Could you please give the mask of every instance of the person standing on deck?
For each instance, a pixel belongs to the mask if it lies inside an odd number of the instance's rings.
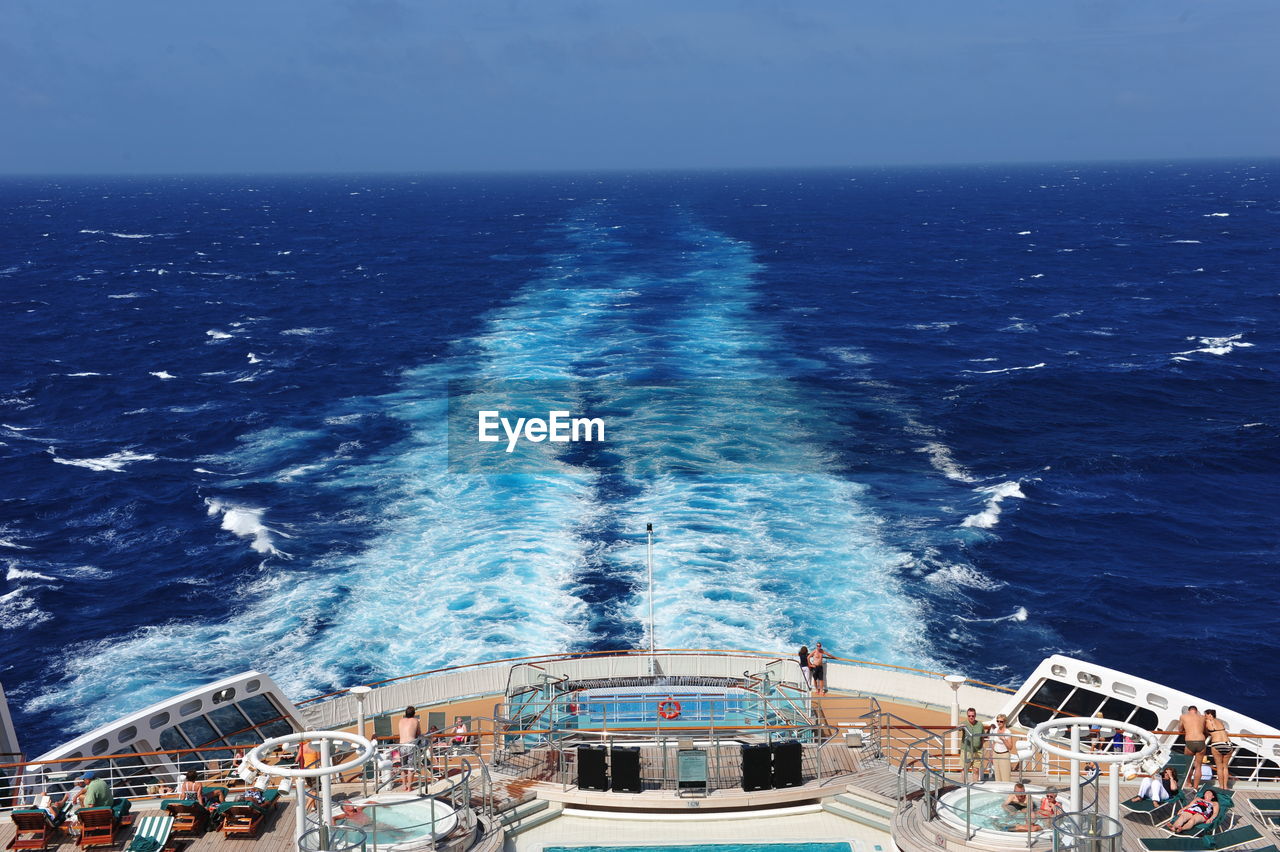
[[[992,746],[995,781],[1006,782],[1011,781],[1011,753],[1014,747],[1014,740],[1011,732],[1007,726],[1007,717],[1003,714],[999,714],[991,728],[990,741]]]
[[[823,647],[821,642],[817,642],[814,649],[809,655],[810,668],[813,680],[814,691],[819,695],[825,695],[827,691],[826,687],[825,666],[827,654]]]
[[[1194,789],[1200,782],[1200,768],[1205,755],[1206,747],[1206,740],[1204,718],[1199,712],[1195,705],[1191,705],[1179,718],[1179,729],[1183,734],[1186,753],[1193,755],[1191,770],[1187,776],[1188,783]]]
[[[403,718],[398,722],[399,748],[402,765],[402,778],[406,791],[411,789],[415,774],[413,768],[417,748],[416,743],[421,732],[420,721],[416,716],[416,708],[410,704],[405,710]]]
[[[977,713],[975,708],[969,707],[966,712],[966,719],[961,726],[962,739],[961,746],[963,769],[967,771],[974,776],[974,780],[981,780],[981,764],[984,736],[986,732],[986,726],[977,719]]]
[[[1208,749],[1211,754],[1216,770],[1217,786],[1222,789],[1227,789],[1231,778],[1229,770],[1229,761],[1234,748],[1231,742],[1224,723],[1217,718],[1217,713],[1215,709],[1206,709],[1204,715],[1206,731],[1208,735]]]
[[[800,668],[804,682],[806,688],[812,690],[812,684],[810,666],[810,656],[808,646],[802,645],[799,649],[798,656]]]

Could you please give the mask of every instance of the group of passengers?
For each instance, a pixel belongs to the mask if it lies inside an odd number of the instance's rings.
[[[1047,788],[1038,803],[1027,791],[1023,782],[1019,781],[1014,784],[1012,793],[1006,797],[1002,805],[1004,812],[1015,819],[999,827],[1003,830],[1014,832],[1036,832],[1047,828],[1041,822],[1047,823],[1064,812],[1062,805],[1058,802],[1058,790],[1053,787]]]
[[[810,651],[808,647],[803,645],[799,648],[798,657],[800,668],[806,687],[818,695],[827,695],[825,671],[826,660],[830,655],[823,647],[822,642],[816,642],[814,650]]]
[[[1201,767],[1207,754],[1211,755],[1218,788],[1226,789],[1230,782],[1229,762],[1234,749],[1224,723],[1218,719],[1216,709],[1206,709],[1202,715],[1195,705],[1191,705],[1179,718],[1179,728],[1184,740],[1186,753],[1192,756],[1191,770],[1188,774],[1188,783],[1194,786],[1201,778]]]
[[[53,825],[58,826],[66,825],[73,834],[78,833],[79,827],[78,813],[86,808],[111,807],[115,802],[112,792],[105,778],[99,776],[97,772],[91,770],[82,774],[62,797],[56,800],[52,796],[46,795],[39,796],[35,802],[35,807],[45,811]]]
[[[466,720],[459,716],[452,731],[446,734],[433,724],[424,734],[415,706],[409,705],[398,723],[398,741],[394,756],[401,766],[401,778],[406,790],[411,789],[416,779],[415,765],[420,764],[430,766],[438,750],[449,744],[456,746],[470,745],[474,742]]]

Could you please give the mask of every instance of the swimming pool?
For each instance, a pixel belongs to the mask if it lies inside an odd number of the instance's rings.
[[[642,725],[654,724],[686,726],[763,724],[766,715],[763,703],[757,695],[746,690],[734,688],[706,688],[660,691],[652,686],[582,690],[563,699],[566,710],[583,727]],[[659,714],[661,708],[672,718],[663,718]]]

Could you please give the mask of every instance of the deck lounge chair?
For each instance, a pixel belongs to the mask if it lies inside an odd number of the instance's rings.
[[[1274,798],[1254,798],[1247,801],[1251,808],[1260,815],[1271,815],[1280,814],[1280,799]]]
[[[83,848],[114,845],[116,841],[116,832],[123,822],[123,817],[128,811],[128,799],[122,801],[126,807],[121,808],[119,803],[110,807],[83,808],[76,814],[81,826],[81,834],[76,843]]]
[[[1137,802],[1122,801],[1121,806],[1129,812],[1146,816],[1154,827],[1165,821],[1186,801],[1183,787],[1192,762],[1188,755],[1180,753],[1172,753],[1165,765],[1173,767],[1178,784],[1179,792],[1170,798],[1158,803],[1150,799],[1141,799]]]
[[[161,809],[175,820],[171,830],[173,834],[183,836],[200,836],[204,834],[208,827],[210,817],[209,810],[194,799],[166,799],[161,802]]]
[[[37,808],[12,811],[11,816],[16,828],[15,835],[6,848],[17,849],[35,849],[44,850],[60,830],[61,822],[51,818],[45,810]]]
[[[136,828],[128,846],[125,852],[162,852],[168,843],[172,828],[175,821],[172,816],[148,816],[141,819]]]
[[[1233,803],[1233,794],[1229,791],[1216,787],[1211,784],[1204,784],[1196,793],[1197,797],[1209,790],[1214,791],[1218,806],[1218,813],[1213,819],[1198,825],[1184,832],[1174,834],[1166,826],[1165,830],[1173,837],[1197,838],[1213,834],[1227,819]],[[1175,811],[1165,823],[1171,823],[1177,811]],[[1185,796],[1182,801],[1186,802]]]
[[[235,801],[225,802],[217,808],[216,817],[222,818],[222,831],[225,837],[239,836],[256,838],[267,818],[274,809],[278,801],[279,791],[274,789],[264,792],[264,803],[260,805],[245,801]]]
[[[1178,836],[1166,838],[1142,838],[1142,844],[1152,852],[1195,852],[1199,850],[1226,850],[1261,839],[1262,835],[1251,825],[1246,825],[1217,834],[1199,837],[1185,836]]]

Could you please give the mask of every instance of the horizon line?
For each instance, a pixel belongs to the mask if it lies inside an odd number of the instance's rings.
[[[1197,157],[1147,157],[1070,160],[1007,160],[795,166],[676,166],[573,168],[482,168],[441,171],[389,169],[385,170],[350,170],[318,171],[314,170],[214,171],[168,171],[0,172],[0,180],[31,179],[104,178],[199,178],[232,177],[444,177],[606,175],[649,175],[668,174],[862,172],[886,170],[1043,167],[1166,165],[1178,163],[1257,163],[1280,160],[1279,154],[1221,155]]]

